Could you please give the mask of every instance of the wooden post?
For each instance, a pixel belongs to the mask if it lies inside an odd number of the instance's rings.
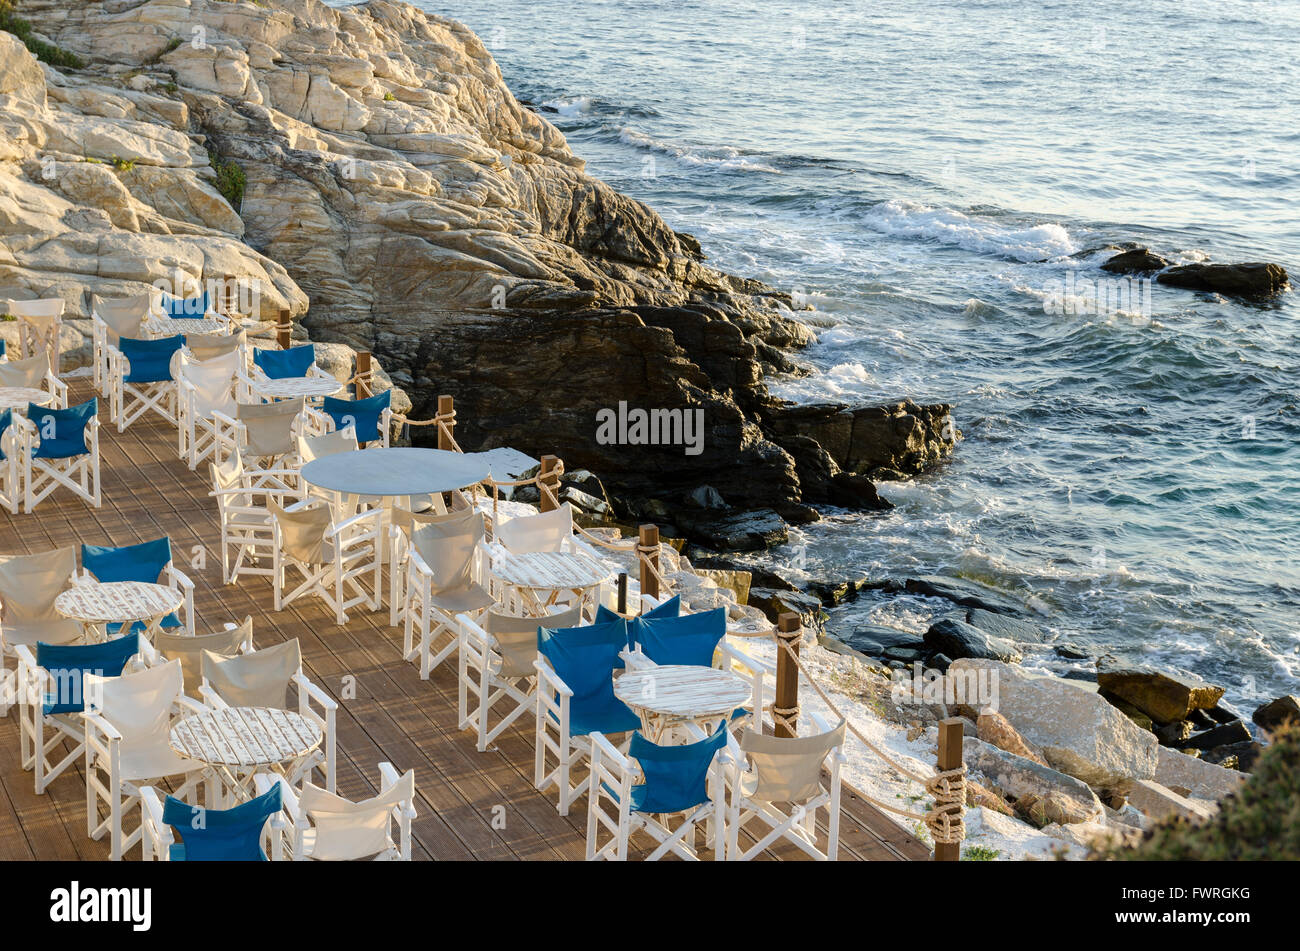
[[[617,576],[617,612],[621,615],[627,616],[628,576],[624,571]]]
[[[559,507],[558,495],[559,489],[559,478],[556,472],[558,457],[551,455],[543,455],[541,458],[538,478],[539,484],[539,512],[553,511]],[[543,485],[550,488],[550,493],[540,490]]]
[[[356,399],[366,399],[372,395],[372,389],[370,384],[371,362],[371,353],[367,351],[358,351],[356,355]]]
[[[789,644],[797,655],[800,646],[802,625],[800,615],[793,612],[785,612],[778,616],[777,632],[778,646],[776,661],[776,686],[773,701],[774,734],[779,737],[794,738],[797,734],[799,672],[796,662],[781,645]]]
[[[437,417],[448,417],[445,424],[446,430],[442,424],[438,424],[438,432],[437,447],[443,450],[454,451],[452,440],[455,425],[454,412],[454,401],[451,395],[439,395],[437,403]]]
[[[216,310],[223,315],[228,315],[235,312],[238,296],[234,288],[235,278],[230,275],[223,275],[220,292],[218,294],[218,305]]]
[[[659,569],[659,546],[660,542],[658,525],[644,524],[639,527],[639,547],[649,550],[648,557],[655,569]],[[660,594],[658,577],[642,559],[638,557],[640,573],[639,581],[641,594],[657,598]]]
[[[960,768],[963,761],[963,747],[964,721],[962,717],[951,717],[941,721],[938,726],[937,770],[942,771]],[[935,843],[934,861],[960,861],[961,843]]]
[[[277,339],[280,349],[285,350],[289,349],[291,345],[292,322],[289,308],[280,309],[279,316],[279,320],[277,324]]]

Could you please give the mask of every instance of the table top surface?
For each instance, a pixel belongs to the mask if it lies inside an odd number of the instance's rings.
[[[9,409],[25,409],[30,402],[40,406],[47,405],[53,398],[52,394],[46,390],[24,387],[0,387],[0,410]]]
[[[703,666],[664,665],[648,669],[627,673],[617,679],[614,688],[616,696],[628,706],[655,714],[690,719],[708,716],[724,716],[749,701],[751,694],[751,684],[736,673]]]
[[[186,717],[173,727],[169,736],[171,748],[180,755],[213,765],[251,767],[275,765],[297,758],[315,749],[323,739],[320,727],[296,712],[264,707],[232,707]]]
[[[87,581],[77,584],[58,595],[55,601],[55,610],[64,617],[91,622],[123,622],[156,618],[177,611],[185,601],[180,590],[163,585],[137,582],[108,582]]]
[[[491,572],[494,577],[516,587],[534,589],[574,589],[592,587],[610,579],[614,573],[608,566],[583,552],[551,552],[513,553],[498,547],[493,552]]]
[[[279,398],[310,397],[318,397],[331,396],[345,388],[346,384],[331,378],[312,376],[274,379],[266,378],[255,378],[252,385],[254,390],[262,395]]]
[[[228,333],[232,327],[227,320],[217,317],[189,317],[185,318],[153,317],[144,322],[143,328],[146,332],[159,337],[173,336],[179,334],[217,334]]]
[[[488,478],[491,470],[487,462],[472,455],[443,450],[409,447],[378,447],[339,453],[310,462],[300,470],[302,479],[310,485],[330,491],[357,495],[390,496],[425,495],[467,488]]]

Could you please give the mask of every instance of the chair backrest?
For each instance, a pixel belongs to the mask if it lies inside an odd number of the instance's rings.
[[[539,626],[537,633],[539,653],[543,655],[560,678],[574,692],[570,702],[573,710],[606,708],[618,702],[613,691],[612,672],[625,666],[619,652],[626,646],[626,634],[623,625],[611,623],[549,630]]]
[[[357,450],[358,446],[354,430],[344,429],[322,435],[298,438],[298,454],[303,465],[315,460],[340,453]]]
[[[538,627],[550,629],[572,627],[581,624],[581,605],[576,605],[568,610],[542,617],[523,618],[489,612],[485,616],[483,626],[496,639],[496,649],[503,661],[499,673],[504,677],[519,677],[530,676],[535,673],[534,663],[538,654]]]
[[[713,735],[699,741],[684,745],[660,746],[647,739],[638,731],[633,733],[627,754],[638,761],[645,782],[633,792],[632,805],[636,812],[656,814],[672,814],[695,808],[709,799],[707,780],[709,770],[717,753],[727,742],[727,728],[724,723]]]
[[[291,678],[301,669],[301,654],[298,640],[294,638],[276,645],[249,653],[226,657],[208,650],[202,650],[200,663],[202,676],[224,701],[231,706],[243,706],[287,708],[287,692]]]
[[[119,339],[119,348],[129,364],[124,380],[131,383],[165,382],[173,379],[172,360],[184,345],[184,336],[179,334],[169,337],[145,340],[125,337]]]
[[[679,595],[675,595],[639,617],[646,619],[667,618],[676,618],[680,613],[681,600]],[[616,622],[621,622],[627,625],[629,649],[634,646],[630,623],[620,615],[602,604],[597,606],[594,623],[598,624]]]
[[[231,416],[237,409],[234,392],[240,357],[238,351],[232,351],[203,360],[192,358],[181,349],[176,379],[183,379],[193,390],[194,409],[199,415],[207,417],[215,410]]]
[[[327,504],[318,501],[305,507],[291,512],[272,500],[268,500],[267,505],[279,530],[281,552],[306,565],[319,565],[324,563],[325,551],[325,536],[333,521],[331,510]]]
[[[230,490],[244,487],[244,469],[241,452],[236,448],[231,457],[221,464],[209,463],[210,474],[214,488],[218,490]]]
[[[634,618],[629,625],[629,639],[631,643],[639,645],[643,654],[658,665],[712,666],[714,653],[718,644],[726,634],[727,611],[724,607],[676,617],[655,618],[646,616]]]
[[[299,398],[266,403],[249,404],[238,403],[235,416],[244,424],[246,435],[245,454],[257,456],[275,456],[293,452],[296,448],[293,430],[298,417],[302,411],[304,400]]]
[[[381,439],[382,435],[379,428],[383,412],[390,408],[392,396],[391,389],[365,399],[351,400],[329,397],[323,398],[322,411],[334,421],[336,429],[341,430],[349,426],[354,428],[358,442],[369,442]]]
[[[76,549],[70,546],[32,555],[0,556],[0,624],[6,643],[12,646],[16,643],[35,643],[22,637],[22,632],[59,620],[60,616],[54,609],[54,601],[59,594],[68,588],[76,568]]]
[[[139,336],[141,327],[153,312],[156,296],[155,292],[151,291],[130,297],[107,299],[92,294],[92,313],[106,325],[108,342],[116,346],[121,337],[135,338]]]
[[[39,443],[34,453],[34,457],[56,459],[84,455],[89,451],[85,437],[86,428],[97,415],[97,397],[67,409],[51,409],[29,404],[26,416],[36,428],[39,436]]]
[[[299,800],[299,809],[311,818],[316,834],[310,857],[317,860],[349,861],[376,855],[389,847],[389,820],[392,809],[413,799],[415,794],[414,771],[409,769],[392,787],[369,799],[355,803],[307,782],[303,782]]]
[[[123,756],[167,744],[175,702],[182,694],[183,682],[180,662],[173,660],[164,664],[114,677],[104,677],[87,671],[84,677],[87,709],[101,714],[121,734],[120,749]]]
[[[164,802],[163,821],[177,830],[181,836],[183,848],[173,853],[172,858],[182,858],[186,861],[267,861],[261,845],[262,833],[267,820],[282,809],[281,785],[276,782],[268,792],[230,809],[220,810],[192,806],[169,795]]]
[[[233,334],[186,334],[186,347],[197,361],[206,361],[232,353],[239,353],[241,348],[246,341],[245,333],[241,331]]]
[[[425,525],[434,524],[463,524],[467,530],[471,529],[477,512],[469,508],[440,513],[435,511],[421,512],[414,512],[400,505],[394,505],[391,511],[391,523],[410,536],[412,532]]]
[[[821,770],[826,757],[843,743],[846,725],[842,721],[839,726],[825,733],[812,736],[788,738],[765,735],[746,729],[740,740],[740,747],[747,756],[751,766],[752,788],[745,791],[750,799],[771,802],[803,803],[817,795],[821,788]]]
[[[481,513],[470,512],[468,517],[425,523],[412,531],[411,542],[431,571],[435,591],[463,588],[472,583],[475,554],[485,535],[484,519]]]
[[[7,408],[0,412],[0,463],[8,458],[4,452],[5,436],[13,423],[14,416],[12,408]]]
[[[241,625],[211,633],[199,635],[179,635],[159,630],[152,635],[153,646],[167,659],[180,661],[184,684],[189,690],[196,690],[202,679],[201,657],[204,651],[226,658],[237,656],[241,644],[251,642],[252,620],[250,615]]]
[[[60,366],[60,337],[61,316],[65,306],[62,298],[46,298],[37,300],[19,301],[7,300],[8,312],[19,320],[21,327],[21,348],[25,357],[31,357],[43,351],[56,374]]]
[[[37,665],[49,672],[53,682],[54,693],[46,697],[43,708],[45,715],[83,712],[85,701],[83,678],[87,672],[105,678],[120,675],[128,660],[140,651],[138,634],[132,633],[116,639],[96,644],[77,644],[57,645],[38,642],[36,656]]]
[[[160,303],[160,309],[165,317],[183,319],[202,319],[210,309],[209,293],[205,291],[198,296],[187,298],[179,298],[172,295],[164,295]]]
[[[573,534],[572,508],[566,501],[550,512],[504,520],[494,527],[494,537],[510,551],[516,553],[560,551],[564,542]]]
[[[98,581],[106,583],[132,581],[130,582],[157,583],[163,571],[172,560],[172,554],[169,537],[164,536],[147,542],[118,547],[85,545],[81,546],[82,567],[93,575]]]
[[[298,378],[307,376],[315,361],[314,345],[308,344],[290,348],[286,350],[254,348],[253,355],[254,364],[270,379]]]
[[[36,389],[41,388],[50,368],[48,355],[42,352],[20,360],[11,360],[0,363],[0,386]]]

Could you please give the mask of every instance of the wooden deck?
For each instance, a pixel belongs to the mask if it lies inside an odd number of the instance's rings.
[[[354,799],[375,794],[379,761],[416,772],[418,819],[413,823],[415,859],[583,860],[585,845],[585,797],[566,818],[532,784],[533,743],[528,719],[501,736],[495,749],[479,754],[470,735],[457,729],[455,665],[444,665],[426,682],[400,656],[400,631],[387,625],[387,615],[355,610],[348,625],[338,626],[318,599],[303,600],[275,613],[269,579],[257,577],[222,586],[218,523],[204,472],[195,474],[176,458],[176,430],[152,415],[120,435],[107,423],[101,430],[103,506],[96,510],[59,492],[30,515],[0,514],[0,553],[31,553],[81,543],[123,545],[169,535],[177,562],[197,583],[195,603],[200,633],[252,615],[257,647],[298,637],[307,675],[338,700],[338,792]],[[17,708],[0,721],[0,860],[108,859],[107,840],[93,841],[86,834],[84,775],[80,765],[56,779],[44,795],[35,795],[32,775],[20,768]],[[927,847],[846,789],[841,835],[842,859],[928,859]],[[92,396],[89,380],[73,380],[71,402]],[[801,859],[804,854],[791,846],[767,852],[771,859]],[[355,699],[343,699],[345,678],[354,678]],[[207,567],[193,566],[200,552]]]

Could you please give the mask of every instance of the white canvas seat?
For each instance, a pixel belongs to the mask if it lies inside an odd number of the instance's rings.
[[[185,345],[192,358],[200,362],[207,361],[233,353],[238,353],[240,357],[238,368],[246,366],[248,358],[246,333],[241,330],[235,333],[186,334]]]
[[[414,772],[409,770],[400,776],[390,762],[379,763],[380,790],[377,795],[361,802],[353,802],[306,782],[298,793],[282,777],[266,774],[255,776],[255,791],[263,795],[276,785],[280,785],[286,829],[291,830],[293,859],[322,861],[393,860],[409,861],[411,857],[411,821],[416,817]]]
[[[219,410],[212,412],[218,434],[219,447],[215,461],[224,462],[237,451],[241,457],[245,471],[255,487],[281,488],[299,493],[299,477],[298,438],[306,433],[302,397],[270,403],[238,403],[233,417]]]
[[[273,500],[267,501],[274,522],[273,578],[276,611],[300,597],[313,594],[319,596],[333,609],[338,625],[346,624],[348,610],[359,605],[379,610],[381,522],[382,512],[375,509],[364,511],[341,521],[337,520],[333,507],[317,499],[309,499],[286,508]],[[291,567],[302,578],[301,583],[289,590],[288,571]]]
[[[108,365],[109,347],[116,348],[121,337],[138,338],[142,335],[142,327],[153,313],[156,305],[157,291],[151,290],[144,293],[128,297],[107,299],[93,294],[91,301],[92,337],[92,370],[95,389],[103,395],[107,395]]]
[[[35,300],[6,300],[8,311],[18,322],[20,327],[19,341],[21,356],[29,358],[39,353],[46,354],[52,373],[57,376],[60,372],[61,344],[60,340],[61,318],[66,304],[61,298],[44,298]]]
[[[73,583],[76,571],[76,548],[67,547],[32,555],[0,555],[0,715],[7,715],[11,706],[18,698],[16,672],[8,671],[7,658],[20,645],[33,649],[38,641],[53,644],[69,644],[84,636],[80,623],[61,616],[54,609],[54,600]]]
[[[299,436],[297,441],[299,458],[302,465],[339,453],[358,450],[354,429],[347,428],[342,430],[329,432],[319,435]]]
[[[252,616],[246,618],[242,624],[226,623],[221,631],[195,635],[157,631],[152,636],[153,646],[164,661],[176,660],[181,664],[183,679],[183,688],[189,696],[197,698],[201,697],[202,673],[201,661],[204,650],[221,657],[232,657],[253,651]]]
[[[25,416],[13,415],[7,436],[17,470],[17,481],[21,490],[23,511],[31,514],[39,503],[61,489],[67,490],[97,509],[101,504],[99,435],[100,425],[97,414],[97,399],[74,407],[53,409],[44,406],[33,412],[30,408]]]
[[[297,499],[295,492],[264,478],[266,470],[258,470],[256,479],[244,468],[242,454],[237,448],[222,464],[209,463],[209,471],[213,486],[211,494],[216,500],[220,524],[223,580],[225,584],[232,584],[243,574],[273,577],[276,542],[274,520],[268,504],[273,501],[285,506]]]
[[[22,359],[0,361],[0,387],[11,387],[44,390],[52,396],[48,405],[54,408],[65,408],[67,404],[67,386],[51,371],[48,355],[42,351]]]
[[[336,728],[337,702],[309,679],[303,671],[299,641],[295,638],[270,647],[237,654],[229,657],[205,650],[200,653],[201,679],[199,692],[204,702],[216,709],[232,706],[263,707],[289,710],[288,690],[293,685],[297,695],[297,712],[320,728],[323,738],[321,746],[298,765],[290,779],[293,784],[311,776],[314,769],[322,773],[325,789],[335,790],[337,734]]]
[[[785,739],[746,730],[739,740],[729,734],[731,757],[728,774],[727,860],[748,860],[758,856],[778,839],[791,842],[814,859],[834,861],[837,857],[841,798],[840,769],[845,760],[842,750],[845,728],[843,721],[832,730],[823,718],[812,715],[819,734]],[[828,834],[824,851],[819,845],[816,826],[817,810],[826,809]],[[763,826],[753,833],[756,841],[746,849],[739,840],[740,831],[751,822]],[[829,759],[829,783],[822,782],[822,772]]]
[[[85,711],[86,801],[88,832],[92,839],[101,839],[106,832],[110,835],[110,859],[116,861],[141,840],[141,826],[127,832],[122,824],[125,813],[138,805],[141,787],[166,779],[179,780],[178,797],[192,792],[202,780],[215,781],[202,763],[179,756],[169,745],[170,728],[181,717],[206,711],[206,706],[184,695],[181,663],[178,659],[144,670],[106,679],[87,673],[88,695],[95,697]],[[101,818],[100,807],[108,813]]]
[[[403,657],[418,664],[421,679],[428,679],[432,670],[454,653],[459,643],[457,615],[464,614],[474,619],[496,602],[480,581],[485,573],[486,555],[482,545],[484,528],[482,516],[472,511],[461,517],[425,523],[411,532],[406,581]]]
[[[236,350],[204,360],[197,359],[184,350],[179,353],[176,372],[177,401],[178,453],[193,471],[203,460],[219,455],[222,429],[216,413],[228,418],[236,415],[235,384],[242,355]]]
[[[409,570],[410,534],[414,529],[427,524],[467,519],[472,513],[466,508],[448,510],[440,495],[435,506],[430,497],[421,497],[418,501],[407,497],[393,505],[389,511],[388,546],[390,626],[397,627],[405,624],[407,605],[406,593]],[[418,512],[409,506],[413,500],[419,508],[422,501],[424,506]]]
[[[502,518],[494,528],[494,541],[501,544],[511,553],[556,552],[570,549],[573,532],[572,508],[567,501],[550,512],[507,519]]]
[[[475,729],[477,748],[481,753],[515,720],[534,709],[536,700],[537,629],[571,627],[581,624],[580,606],[576,606],[541,618],[519,618],[488,611],[477,620],[464,613],[456,617],[460,640],[458,648],[458,718],[460,729]]]

